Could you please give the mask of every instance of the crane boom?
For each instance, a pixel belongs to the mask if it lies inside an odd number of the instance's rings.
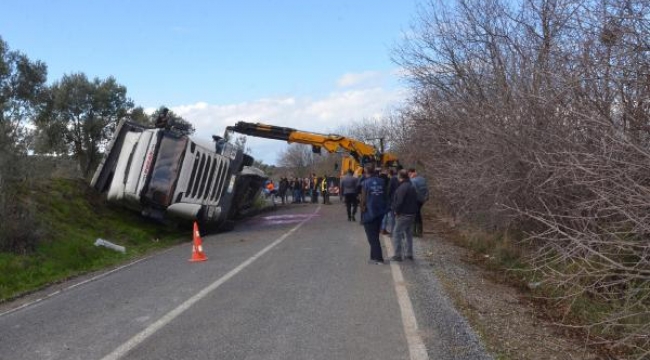
[[[322,134],[294,129],[290,128],[258,123],[252,123],[240,121],[233,126],[227,126],[226,132],[234,132],[257,137],[287,141],[289,143],[297,143],[311,145],[317,153],[320,148],[325,148],[328,152],[332,153],[342,149],[350,154],[358,164],[364,164],[368,162],[373,162],[378,163],[384,166],[391,166],[398,165],[398,160],[395,155],[388,153],[382,153],[373,146],[361,141],[335,134]]]

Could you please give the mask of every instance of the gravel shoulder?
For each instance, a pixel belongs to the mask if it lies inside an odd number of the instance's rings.
[[[416,261],[403,261],[400,265],[417,320],[419,333],[428,351],[429,359],[444,360],[456,360],[465,359],[469,360],[488,359],[493,359],[485,347],[479,336],[462,313],[460,313],[448,291],[445,290],[443,280],[435,273],[433,265],[425,255],[431,251],[424,240],[415,242],[414,247]]]
[[[470,250],[455,245],[445,238],[444,231],[436,230],[430,219],[426,225],[423,239],[416,239],[416,247],[429,265],[431,273],[435,275],[436,287],[441,287],[459,312],[463,314],[486,348],[497,359],[528,359],[532,360],[543,359],[601,359],[601,356],[586,349],[583,343],[564,332],[558,327],[538,316],[534,307],[522,292],[515,287],[495,281],[494,273],[472,263]]]

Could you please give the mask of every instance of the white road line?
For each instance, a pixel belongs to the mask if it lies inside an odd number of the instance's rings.
[[[402,318],[403,325],[411,360],[429,360],[426,348],[419,333],[416,319],[408,292],[404,280],[403,275],[399,266],[396,262],[390,262],[390,265]],[[388,253],[392,254],[393,250],[390,238],[384,243]]]
[[[213,291],[236,275],[259,258],[283,241],[308,221],[311,217],[311,215],[256,254],[245,261],[216,281],[196,294],[149,326],[139,333],[134,336],[101,360],[115,360],[119,359],[172,321],[199,301],[208,295]],[[313,214],[317,213],[320,209],[322,205],[319,205]]]

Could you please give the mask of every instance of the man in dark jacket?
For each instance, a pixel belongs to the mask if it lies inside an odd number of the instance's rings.
[[[422,218],[421,211],[423,204],[427,201],[429,197],[427,184],[425,178],[421,176],[419,176],[415,168],[410,168],[408,172],[411,182],[416,191],[418,199],[418,211],[415,217],[414,224],[414,236],[419,237],[423,236],[423,222]]]
[[[346,174],[341,180],[341,191],[344,197],[348,219],[348,221],[356,221],[355,215],[356,215],[358,203],[358,193],[359,179],[353,176],[353,172],[350,168]]]
[[[300,178],[292,178],[292,179],[289,184],[292,194],[292,203],[300,203],[301,201],[300,195],[301,187],[301,182]]]
[[[311,203],[317,204],[318,202],[318,184],[319,186],[318,178],[314,172],[311,177],[307,180],[309,180],[309,187],[311,194]]]
[[[376,175],[374,164],[371,163],[366,165],[365,172],[366,177],[363,181],[361,185],[360,208],[361,206],[361,219],[371,250],[369,263],[374,264],[383,264],[384,262],[381,246],[379,238],[381,224],[383,217],[388,210],[388,205],[386,199],[384,181]]]
[[[409,173],[405,170],[400,170],[398,174],[399,185],[394,194],[391,208],[395,215],[395,224],[392,236],[392,243],[394,250],[394,256],[390,259],[393,261],[402,261],[402,245],[405,247],[404,251],[406,259],[413,260],[413,223],[419,208],[417,194],[415,188],[411,183],[409,179]],[[406,243],[402,243],[405,237]]]
[[[289,183],[287,178],[282,176],[279,183],[279,187],[278,194],[280,196],[282,204],[285,204],[287,200],[287,191],[289,187]]]

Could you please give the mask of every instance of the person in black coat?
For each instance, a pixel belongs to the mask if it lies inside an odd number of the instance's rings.
[[[365,178],[361,183],[360,203],[361,215],[361,223],[363,224],[370,247],[370,258],[369,263],[374,264],[383,264],[384,260],[379,236],[380,236],[381,221],[388,210],[388,204],[386,200],[384,180],[377,176],[373,163],[366,164],[365,174]]]
[[[287,200],[287,191],[289,188],[289,182],[287,178],[285,177],[281,177],[279,184],[279,188],[278,195],[280,196],[282,204],[285,204]]]
[[[395,224],[391,239],[394,250],[394,256],[390,259],[393,261],[403,261],[403,252],[406,258],[413,261],[413,223],[419,208],[416,190],[410,181],[408,172],[405,170],[400,170],[398,174],[399,185],[394,193],[391,208],[395,216]],[[404,244],[404,251],[401,250]]]

